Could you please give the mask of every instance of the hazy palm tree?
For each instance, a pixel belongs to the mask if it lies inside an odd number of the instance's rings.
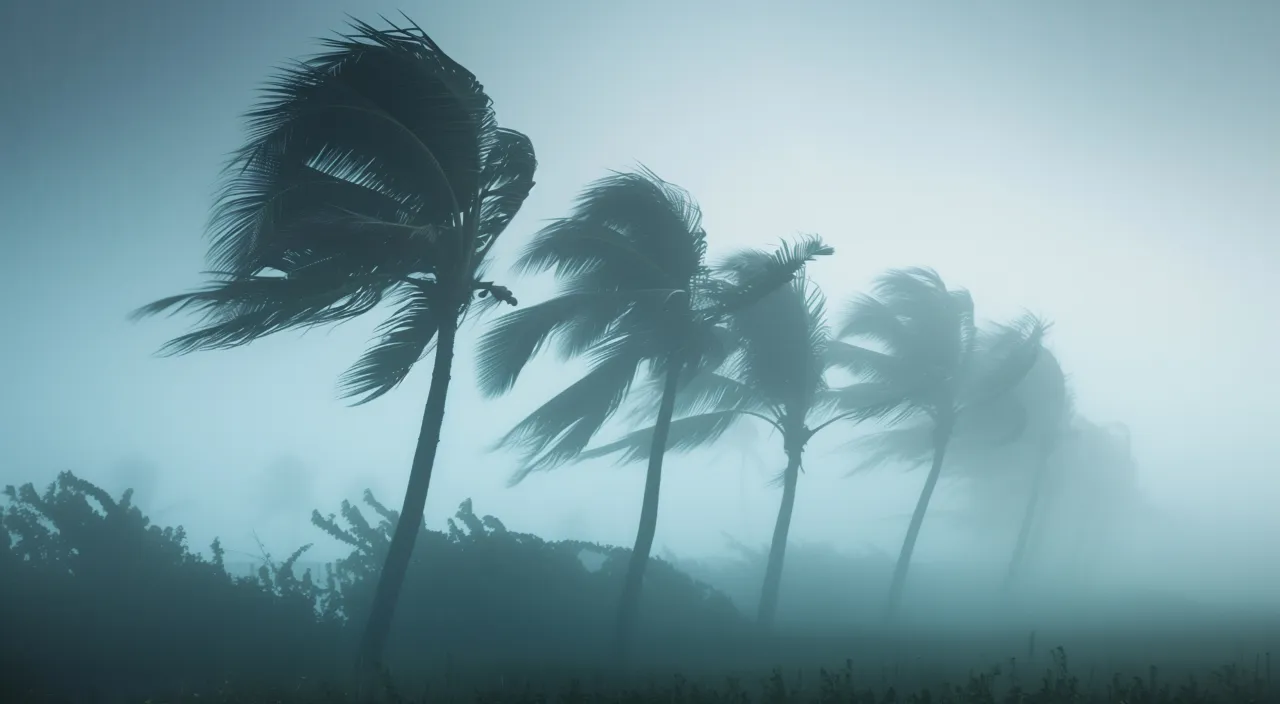
[[[842,340],[830,343],[832,361],[862,379],[877,413],[893,424],[921,415],[929,418],[932,463],[905,537],[890,587],[887,617],[894,616],[900,603],[913,552],[957,422],[971,408],[985,404],[1011,390],[1026,374],[1037,358],[1046,324],[1027,314],[1008,325],[995,325],[980,334],[975,321],[973,299],[965,289],[949,290],[937,272],[921,268],[888,271],[877,280],[871,294],[856,297],[837,335]]]
[[[780,434],[787,461],[777,480],[783,488],[758,605],[758,619],[763,626],[771,625],[776,613],[786,551],[805,446],[816,433],[838,421],[863,415],[861,410],[842,410],[842,397],[830,389],[827,382],[829,330],[826,319],[826,302],[820,290],[807,278],[798,277],[790,284],[728,317],[725,323],[735,352],[719,369],[702,371],[678,393],[667,447],[673,451],[686,451],[710,445],[739,420],[753,418],[762,421]],[[654,426],[632,432],[619,440],[581,454],[580,460],[622,452],[622,463],[648,459],[655,430]],[[747,250],[724,264],[725,276],[736,281],[752,277],[767,262],[763,253]]]
[[[510,390],[525,365],[549,340],[558,339],[561,358],[586,357],[590,371],[516,425],[498,444],[523,451],[524,459],[512,482],[517,483],[534,471],[545,471],[576,459],[607,420],[621,407],[639,371],[660,382],[661,388],[637,535],[619,604],[615,654],[625,661],[636,620],[642,581],[656,531],[662,466],[679,387],[703,369],[717,367],[729,353],[723,322],[732,314],[791,281],[809,259],[833,252],[817,236],[779,250],[754,276],[731,280],[713,275],[705,261],[707,244],[699,208],[687,192],[647,171],[616,173],[592,183],[581,194],[571,215],[544,228],[527,247],[516,265],[518,272],[533,273],[555,270],[561,291],[548,301],[502,316],[481,340],[478,366],[481,391],[492,397]]]
[[[972,407],[955,424],[947,452],[947,465],[951,473],[965,479],[981,503],[984,516],[1003,515],[999,508],[1009,506],[1011,501],[1023,501],[1015,546],[1006,572],[1006,587],[1011,586],[1025,561],[1051,467],[1062,464],[1054,460],[1068,433],[1074,409],[1065,376],[1055,354],[1043,348],[1028,372],[1009,392]],[[860,438],[850,446],[866,454],[854,471],[863,471],[891,459],[915,468],[928,463],[933,452],[932,421],[927,417]]]
[[[530,141],[524,134],[497,127],[491,100],[473,74],[449,57],[416,25],[379,30],[355,21],[351,33],[325,40],[326,52],[279,71],[249,116],[249,141],[229,163],[211,223],[213,281],[201,290],[157,301],[135,312],[136,317],[186,309],[203,313],[203,327],[170,341],[162,351],[173,354],[238,346],[279,331],[341,322],[371,311],[388,299],[399,304],[379,329],[380,338],[341,379],[342,395],[366,402],[396,387],[434,343],[432,378],[403,506],[371,610],[360,654],[366,670],[380,664],[395,606],[419,527],[439,440],[458,327],[476,296],[516,304],[508,289],[481,280],[486,257],[531,190],[537,162]]]

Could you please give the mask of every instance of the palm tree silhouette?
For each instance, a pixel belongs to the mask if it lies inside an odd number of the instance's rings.
[[[1025,376],[1038,357],[1046,324],[1033,315],[1024,315],[1008,325],[994,325],[980,333],[975,322],[972,296],[966,290],[949,290],[939,275],[931,269],[916,268],[889,271],[877,279],[871,294],[856,296],[830,349],[833,363],[857,375],[862,381],[857,387],[864,408],[893,425],[920,415],[929,420],[932,465],[914,511],[892,576],[886,618],[894,618],[900,605],[911,558],[957,422],[971,410],[999,399]]]
[[[947,452],[947,466],[954,475],[964,478],[979,502],[978,509],[988,516],[1000,513],[997,506],[1008,506],[1011,498],[1024,500],[1014,549],[1006,570],[1005,587],[1011,589],[1026,559],[1051,469],[1061,466],[1057,456],[1063,442],[1067,440],[1075,409],[1065,375],[1054,353],[1043,348],[1027,374],[1007,393],[972,408],[956,422]],[[866,470],[892,459],[915,469],[930,461],[933,451],[931,418],[923,417],[895,428],[871,434],[850,444],[865,456],[854,472]]]
[[[378,330],[380,337],[341,379],[341,395],[366,403],[396,387],[434,344],[432,377],[404,503],[376,593],[360,652],[366,673],[380,664],[396,603],[420,523],[440,437],[458,327],[476,297],[516,304],[510,290],[481,279],[487,256],[532,189],[537,160],[528,137],[497,125],[491,100],[475,76],[443,52],[417,24],[381,30],[354,20],[349,34],[323,40],[327,51],[278,72],[248,117],[249,141],[229,163],[211,222],[213,281],[198,291],[163,299],[135,311],[135,317],[181,311],[202,313],[203,327],[170,341],[161,351],[171,354],[239,346],[276,332],[342,322],[369,312],[388,300],[398,305]]]
[[[548,341],[557,340],[562,359],[584,357],[592,364],[588,373],[519,422],[497,445],[522,451],[523,460],[511,483],[578,459],[593,437],[623,404],[639,371],[661,384],[638,531],[618,608],[615,653],[621,663],[626,660],[635,625],[642,582],[656,531],[663,457],[668,444],[678,389],[702,370],[718,366],[730,352],[724,323],[729,317],[786,284],[814,257],[833,253],[818,237],[808,237],[777,252],[752,277],[731,279],[715,276],[705,262],[707,244],[699,207],[687,192],[644,169],[602,177],[583,190],[570,217],[555,221],[536,235],[515,266],[523,274],[554,270],[560,283],[560,293],[547,301],[502,316],[481,340],[478,364],[481,392],[494,397],[510,390],[527,363]]]
[[[808,279],[799,275],[791,284],[763,298],[759,303],[729,315],[725,323],[735,352],[719,369],[704,371],[689,382],[676,397],[676,419],[670,423],[669,451],[686,451],[712,444],[738,420],[755,418],[780,434],[788,462],[776,480],[783,487],[758,607],[758,621],[768,628],[775,618],[788,539],[805,445],[814,435],[835,422],[864,416],[862,409],[846,410],[843,406],[846,395],[832,390],[827,384],[829,329],[826,322],[826,301],[820,290]],[[648,459],[655,427],[649,427],[631,433],[616,441],[581,454],[581,460],[621,453],[620,462]],[[724,264],[725,276],[737,280],[750,278],[767,263],[767,254],[747,250]]]

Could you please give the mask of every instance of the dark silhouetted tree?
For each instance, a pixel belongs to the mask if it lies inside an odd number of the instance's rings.
[[[166,344],[167,353],[235,347],[280,331],[341,322],[369,312],[388,300],[398,305],[379,329],[380,337],[341,380],[342,395],[367,402],[396,387],[434,344],[432,378],[401,515],[383,570],[360,655],[367,672],[380,661],[426,499],[442,425],[458,327],[476,297],[516,304],[508,289],[481,279],[486,257],[531,190],[537,161],[528,137],[497,126],[491,100],[475,76],[444,53],[417,25],[379,29],[354,21],[351,33],[325,40],[326,52],[280,71],[249,116],[249,141],[230,162],[211,225],[214,281],[201,290],[157,301],[135,312],[138,317],[172,310],[203,313],[203,326]]]
[[[835,340],[830,345],[832,361],[862,379],[857,387],[866,409],[886,419],[891,425],[922,415],[930,420],[932,464],[913,514],[894,572],[886,615],[892,619],[900,603],[914,548],[942,469],[946,452],[958,420],[973,408],[992,402],[1018,384],[1037,360],[1046,324],[1028,314],[1007,325],[994,325],[980,333],[975,321],[973,299],[966,290],[949,290],[937,272],[921,268],[889,271],[878,279],[871,294],[856,297]]]
[[[642,582],[656,530],[662,467],[679,387],[703,370],[718,367],[731,351],[724,323],[733,314],[790,282],[811,258],[833,252],[815,236],[780,250],[751,278],[716,277],[705,261],[707,244],[699,208],[687,192],[645,171],[616,173],[590,184],[580,196],[572,214],[542,229],[523,253],[515,267],[524,274],[555,270],[561,289],[552,299],[501,317],[481,340],[478,366],[481,391],[492,397],[510,390],[523,368],[549,340],[558,339],[561,358],[586,357],[591,370],[519,423],[499,443],[523,452],[524,461],[512,481],[576,460],[606,421],[620,408],[640,371],[662,384],[649,460],[638,530],[619,605],[615,647],[619,661],[625,661],[635,625]]]

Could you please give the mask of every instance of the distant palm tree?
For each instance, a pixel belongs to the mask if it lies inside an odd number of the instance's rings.
[[[239,346],[280,331],[342,322],[369,312],[390,299],[399,306],[379,328],[380,338],[341,379],[342,394],[365,403],[396,387],[435,343],[432,378],[404,503],[371,610],[360,653],[366,672],[380,664],[396,603],[420,524],[442,426],[458,327],[476,296],[516,304],[508,289],[480,279],[487,256],[532,189],[536,162],[532,145],[524,134],[497,127],[491,100],[473,74],[449,57],[416,25],[381,30],[354,21],[351,34],[324,40],[328,51],[279,72],[249,116],[249,142],[231,159],[211,224],[214,281],[201,290],[157,301],[135,312],[136,317],[189,309],[203,314],[204,326],[169,342],[162,351],[171,354]]]
[[[887,616],[892,619],[900,604],[913,552],[956,424],[971,408],[988,403],[1009,391],[1025,376],[1038,357],[1046,324],[1028,314],[1007,325],[997,325],[980,334],[975,322],[972,296],[965,290],[949,290],[939,275],[931,269],[891,270],[878,279],[871,294],[856,297],[837,337],[855,342],[833,341],[830,346],[833,362],[858,376],[868,393],[868,408],[894,424],[922,414],[931,421],[932,465],[909,525],[890,586]]]
[[[1066,378],[1055,355],[1043,348],[1029,371],[1010,392],[973,407],[956,422],[947,453],[948,470],[968,481],[985,514],[1000,513],[989,502],[1008,507],[1011,499],[1024,501],[1016,542],[1006,575],[1006,589],[1012,586],[1025,561],[1051,467],[1062,464],[1054,461],[1063,442],[1068,440],[1074,409]],[[927,417],[858,439],[850,446],[867,454],[854,471],[862,471],[892,459],[914,468],[928,463],[933,453],[932,420]]]
[[[610,175],[589,185],[579,198],[573,213],[541,230],[524,252],[515,268],[525,274],[554,270],[562,286],[554,298],[501,317],[481,340],[478,366],[480,387],[488,397],[503,394],[513,386],[523,368],[549,340],[558,339],[561,358],[585,357],[592,363],[589,372],[516,425],[498,444],[522,450],[525,459],[511,483],[575,460],[624,401],[638,372],[661,380],[662,390],[658,406],[638,531],[618,611],[615,654],[625,661],[635,625],[642,581],[656,531],[662,466],[679,388],[701,370],[718,366],[729,352],[724,323],[729,316],[791,281],[809,259],[833,252],[815,236],[779,250],[754,276],[732,280],[714,276],[705,261],[707,243],[699,208],[687,192],[645,170]]]
[[[750,418],[761,420],[780,434],[788,462],[778,478],[783,488],[758,606],[758,621],[767,628],[776,616],[783,567],[805,445],[814,435],[835,422],[861,416],[862,410],[842,410],[843,396],[830,389],[827,382],[829,330],[826,321],[826,302],[821,292],[808,278],[798,277],[791,284],[763,298],[760,302],[730,315],[725,323],[736,352],[719,369],[703,371],[689,382],[678,394],[667,449],[682,452],[710,445],[739,420]],[[648,459],[655,429],[651,427],[632,432],[619,440],[581,454],[580,460],[620,453],[623,463]],[[753,276],[767,263],[766,254],[747,250],[724,264],[725,277],[739,281]]]

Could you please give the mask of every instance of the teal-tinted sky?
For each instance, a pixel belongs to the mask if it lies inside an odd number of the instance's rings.
[[[1086,415],[1131,426],[1145,484],[1155,499],[1251,536],[1280,534],[1276,384],[1280,369],[1272,291],[1280,253],[1280,2],[727,2],[351,2],[288,0],[222,2],[19,0],[0,9],[0,294],[5,302],[0,349],[7,374],[0,403],[0,482],[44,480],[61,468],[103,478],[121,461],[146,459],[163,470],[157,497],[203,541],[215,531],[249,550],[248,525],[280,537],[280,551],[310,535],[304,516],[370,483],[391,502],[400,498],[429,375],[425,366],[392,396],[354,410],[335,400],[335,377],[359,354],[373,320],[303,337],[283,336],[236,351],[160,360],[149,354],[183,322],[125,323],[131,307],[198,284],[205,243],[201,236],[219,165],[241,139],[239,118],[274,65],[315,49],[312,38],[342,27],[345,12],[368,19],[402,8],[490,87],[502,122],[532,136],[541,160],[538,187],[504,240],[503,262],[542,221],[563,214],[577,189],[606,171],[640,161],[699,197],[718,253],[800,232],[820,232],[839,252],[812,272],[837,306],[888,266],[927,265],[974,292],[982,314],[1001,317],[1025,306],[1056,321],[1053,345],[1069,371]],[[626,543],[632,536],[642,478],[639,469],[573,468],[513,490],[501,489],[513,459],[483,451],[497,435],[565,381],[554,364],[539,365],[511,399],[480,405],[464,362],[451,403],[443,460],[427,509],[434,525],[465,496],[518,528]],[[749,451],[672,461],[658,543],[689,552],[715,549],[722,528],[751,541],[766,539],[777,499],[764,482],[780,460],[776,441],[763,435]],[[811,457],[794,535],[894,546],[920,478],[840,479],[841,457]],[[272,463],[315,478],[284,519],[254,499]],[[517,281],[522,300],[537,300],[547,284]]]

